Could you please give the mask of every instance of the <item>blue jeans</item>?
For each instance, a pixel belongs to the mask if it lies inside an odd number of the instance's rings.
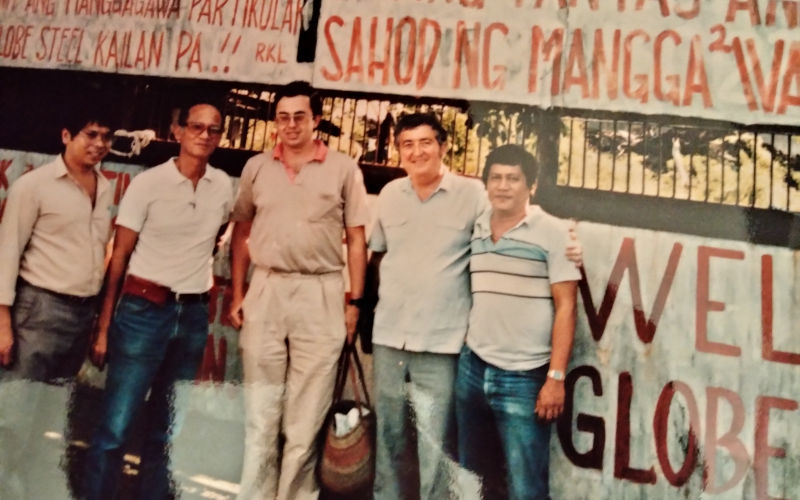
[[[150,393],[145,410],[146,428],[141,455],[140,478],[140,498],[157,500],[167,498],[170,493],[167,446],[170,436],[174,402],[175,383],[180,380],[192,380],[195,376],[202,358],[208,332],[208,305],[203,302],[179,303],[170,301],[160,306],[139,297],[126,295],[119,300],[109,336],[109,370],[106,384],[102,415],[87,455],[87,465],[85,477],[85,494],[87,500],[109,500],[115,497],[122,468],[123,449],[134,416],[142,405],[149,389]]]
[[[375,344],[374,349],[373,364],[376,399],[377,434],[376,457],[376,476],[374,486],[374,500],[400,500],[406,498],[419,498],[423,500],[436,500],[450,498],[449,485],[451,478],[448,452],[454,425],[453,383],[455,379],[457,355],[405,351]],[[413,414],[417,437],[417,457],[408,457],[409,436],[413,435],[407,424],[411,412]],[[420,492],[410,491],[409,485],[418,467]],[[407,375],[410,381],[408,394],[405,382]]]
[[[487,363],[465,346],[460,355],[455,388],[459,457],[462,466],[479,475],[483,483],[483,496],[488,499],[504,498],[506,488],[509,497],[514,500],[548,499],[549,449],[550,426],[538,419],[534,412],[538,394],[546,379],[547,366],[527,371],[514,371],[504,370]]]

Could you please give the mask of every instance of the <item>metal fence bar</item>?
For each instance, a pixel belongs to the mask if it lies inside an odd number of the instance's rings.
[[[632,149],[631,151],[632,122],[628,121],[627,147],[628,159],[627,164],[626,179],[625,188],[625,192],[630,192],[630,181],[631,161]]]
[[[661,196],[661,176],[664,165],[663,154],[663,142],[659,148],[659,159],[657,179],[657,189],[656,196]],[[657,131],[658,129],[657,137],[661,138],[662,130],[661,124],[657,124]]]
[[[786,183],[786,211],[791,211],[790,196],[790,183],[788,182],[792,175],[790,166],[791,167],[790,163],[792,155],[792,140],[791,134],[787,134],[787,162]]]
[[[565,184],[569,186],[571,183],[572,156],[573,146],[573,134],[574,118],[570,118],[569,129],[569,147],[568,151],[567,172],[567,176]]]
[[[691,200],[692,198],[693,164],[694,166],[694,149],[690,149],[690,158],[687,175],[688,175],[688,192],[687,199]]]
[[[340,106],[340,111],[339,124],[338,126],[339,130],[339,134],[337,138],[337,143],[336,150],[341,151],[344,130],[345,110],[345,103],[348,98],[342,97],[339,98]]]
[[[737,131],[736,156],[736,163],[737,167],[736,170],[737,174],[736,189],[736,205],[740,205],[741,172],[741,130]]]
[[[709,198],[710,188],[710,171],[711,167],[710,158],[710,142],[707,141],[705,151],[705,196],[704,201],[708,202]]]
[[[647,158],[648,150],[648,129],[647,122],[643,120],[642,125],[643,149],[642,170],[642,174],[641,178],[642,182],[642,187],[641,194],[645,196],[645,188],[646,184],[645,171],[646,166],[645,163],[645,158]]]
[[[449,165],[451,166],[451,170],[455,168],[454,161],[455,156],[456,132],[456,124],[457,116],[454,116],[451,125],[450,135],[452,138],[452,142],[451,146],[449,150]],[[442,111],[442,115],[445,113]],[[440,116],[440,122],[442,119]]]
[[[616,177],[616,156],[617,135],[618,131],[617,126],[617,121],[615,118],[613,121],[613,131],[611,147],[612,161],[612,166],[611,185],[610,190],[614,192]]]
[[[270,137],[270,119],[273,115],[274,104],[274,93],[267,93],[267,97],[266,101],[264,119],[264,128],[262,138],[262,146],[265,150],[268,145]]]
[[[461,172],[466,173],[467,171],[467,164],[469,149],[469,145],[472,143],[471,138],[471,129],[468,125],[470,124],[470,120],[468,114],[465,120],[465,131],[464,146],[463,159],[461,167]],[[481,165],[477,164],[476,166],[475,173],[478,174]],[[479,163],[480,159],[476,159],[476,163]]]
[[[351,156],[353,156],[353,146],[355,142],[355,125],[357,116],[357,101],[354,99],[350,99],[349,102],[351,103],[352,113],[351,127],[350,129],[348,153]],[[340,137],[344,136],[343,130]]]
[[[672,185],[672,199],[676,198],[677,178],[677,172],[678,166],[676,162],[674,156],[673,159],[673,169],[672,176],[673,180]],[[678,153],[680,156],[680,151]]]
[[[362,100],[365,104],[365,112],[363,116],[363,129],[361,145],[362,145],[362,149],[360,157],[366,157],[369,149],[369,133],[369,119],[370,101],[365,99],[366,100]],[[377,125],[377,119],[376,122]]]
[[[598,120],[598,142],[596,168],[596,180],[595,189],[600,189],[600,170],[601,148],[598,146],[601,144],[603,123],[602,121]]]
[[[753,135],[752,157],[753,173],[753,182],[751,191],[750,202],[751,207],[756,207],[757,176],[758,168],[757,144],[758,136],[755,132]]]
[[[774,162],[775,156],[774,151],[776,151],[775,146],[775,133],[771,133],[771,152],[770,156],[769,177],[769,203],[768,208],[773,208],[773,199],[774,177]]]
[[[586,156],[588,139],[588,123],[584,121],[583,132],[583,139],[582,162],[582,167],[581,182],[580,187],[585,187],[586,179]]]
[[[722,146],[720,149],[720,154],[721,158],[720,165],[721,172],[720,193],[720,204],[724,203],[725,197],[725,149],[724,151],[725,141],[723,137],[722,142]]]

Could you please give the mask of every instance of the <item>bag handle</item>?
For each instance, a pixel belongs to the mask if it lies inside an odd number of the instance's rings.
[[[354,342],[345,342],[338,363],[336,381],[334,386],[333,403],[337,403],[341,400],[345,385],[349,376],[353,389],[355,401],[360,404],[362,401],[359,386],[364,396],[364,401],[367,406],[371,406],[370,399],[365,380],[363,368]]]
[[[333,405],[334,404],[341,400],[349,369],[350,358],[347,352],[346,343],[345,346],[342,350],[337,364],[337,370],[332,401]]]

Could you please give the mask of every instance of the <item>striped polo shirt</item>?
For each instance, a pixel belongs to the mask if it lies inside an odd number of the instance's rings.
[[[566,222],[548,214],[536,205],[527,207],[526,217],[501,237],[496,243],[492,241],[490,223],[491,209],[484,212],[476,221],[471,242],[470,274],[473,300],[466,342],[470,349],[486,362],[506,370],[530,370],[549,363],[554,310],[550,284],[581,279],[579,271],[565,256],[568,239],[568,226]]]

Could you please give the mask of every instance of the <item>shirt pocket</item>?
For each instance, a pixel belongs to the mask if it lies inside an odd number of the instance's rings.
[[[391,214],[383,214],[380,220],[381,227],[383,230],[387,246],[388,247],[394,242],[401,242],[408,231],[409,225],[409,219],[407,214],[395,212]]]
[[[342,220],[341,211],[341,198],[336,193],[328,192],[322,192],[310,196],[306,204],[306,211],[307,217],[310,222],[324,222],[334,220]]]
[[[473,229],[473,224],[471,219],[463,214],[453,213],[448,214],[441,214],[434,223],[438,232],[442,237],[444,241],[449,241],[455,248],[468,247],[471,237]]]

